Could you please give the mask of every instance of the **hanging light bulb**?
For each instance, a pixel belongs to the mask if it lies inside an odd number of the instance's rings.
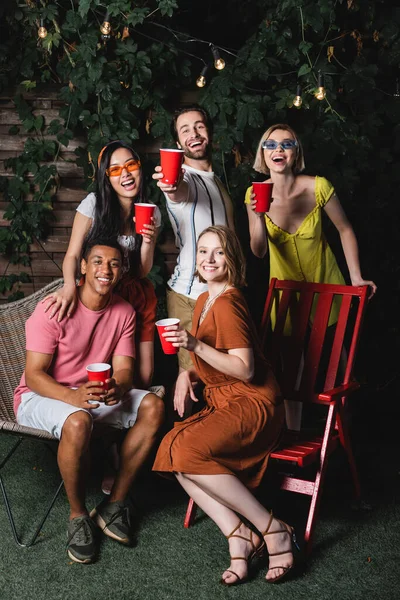
[[[197,78],[196,83],[197,87],[201,88],[205,86],[206,84],[206,79],[205,75],[206,75],[208,69],[208,65],[205,65],[202,70],[199,77]]]
[[[109,20],[109,13],[107,12],[104,18],[104,20],[101,26],[100,27],[100,31],[102,35],[102,40],[106,40],[110,39],[111,35],[111,24]]]
[[[46,38],[46,37],[48,33],[47,29],[44,26],[44,21],[42,18],[40,21],[40,26],[38,30],[38,34],[39,38],[43,39]]]
[[[293,104],[296,108],[300,108],[302,104],[302,99],[301,94],[302,90],[300,85],[298,84],[297,86],[295,100],[294,98]]]
[[[320,101],[323,100],[326,96],[326,91],[324,86],[324,82],[323,75],[320,70],[318,73],[318,88],[315,94],[315,98]]]
[[[214,45],[211,45],[211,49],[214,60],[214,67],[218,70],[223,70],[225,67],[225,62],[223,58],[221,58],[219,51]]]

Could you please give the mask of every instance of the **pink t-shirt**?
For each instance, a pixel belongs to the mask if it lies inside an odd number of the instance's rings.
[[[25,324],[26,338],[26,350],[53,355],[53,360],[48,372],[58,383],[68,387],[78,387],[87,381],[86,365],[97,362],[110,362],[112,356],[126,356],[135,357],[134,333],[135,329],[135,311],[130,304],[115,294],[107,307],[99,311],[93,311],[87,308],[79,301],[76,309],[71,318],[64,318],[60,323],[55,318],[49,319],[48,314],[44,312],[45,304],[39,303]],[[16,415],[20,404],[22,394],[31,391],[26,385],[24,372],[14,394],[14,411]]]

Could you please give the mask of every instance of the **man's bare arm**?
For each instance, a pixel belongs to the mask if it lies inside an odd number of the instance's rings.
[[[53,354],[45,354],[31,351],[27,351],[26,356],[25,378],[27,387],[40,396],[62,401],[68,404],[87,409],[92,409],[99,405],[91,404],[87,401],[93,400],[93,394],[100,394],[105,391],[99,384],[99,382],[88,382],[74,390],[58,383],[47,371],[50,367],[53,358]]]

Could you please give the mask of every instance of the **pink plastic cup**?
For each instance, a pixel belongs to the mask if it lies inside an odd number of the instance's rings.
[[[108,391],[108,384],[105,383],[106,379],[110,378],[111,370],[111,365],[106,363],[92,363],[86,367],[89,382],[90,381],[98,381],[103,383],[103,387],[104,391]],[[94,394],[93,392],[93,396],[99,396],[99,394]]]
[[[175,187],[181,173],[181,169],[184,155],[184,151],[179,149],[160,149],[160,161],[162,172],[164,176],[161,180],[162,183],[168,184]]]
[[[144,233],[143,229],[145,225],[151,225],[151,219],[154,213],[155,209],[155,205],[146,203],[137,203],[134,205],[135,209],[135,224],[136,232],[140,234]]]
[[[155,324],[158,331],[163,351],[166,354],[178,354],[179,348],[173,346],[171,342],[167,341],[162,335],[162,334],[167,326],[176,325],[180,324],[180,319],[174,318],[168,318],[159,320]]]
[[[255,194],[256,205],[255,212],[263,213],[268,212],[270,207],[272,195],[273,183],[271,182],[252,182],[253,189],[253,193]]]

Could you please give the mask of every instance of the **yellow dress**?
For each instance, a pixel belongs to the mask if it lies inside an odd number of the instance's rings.
[[[334,192],[334,187],[326,178],[316,176],[315,181],[315,192],[316,204],[312,211],[307,215],[302,223],[295,233],[289,233],[273,223],[269,216],[265,213],[265,219],[268,235],[268,242],[270,261],[270,279],[275,277],[284,280],[306,281],[322,283],[339,284],[345,285],[344,278],[340,270],[335,257],[324,235],[322,228],[322,210],[329,200]],[[332,308],[329,325],[336,323],[340,304],[336,303]],[[252,186],[246,190],[245,203],[249,205]]]

